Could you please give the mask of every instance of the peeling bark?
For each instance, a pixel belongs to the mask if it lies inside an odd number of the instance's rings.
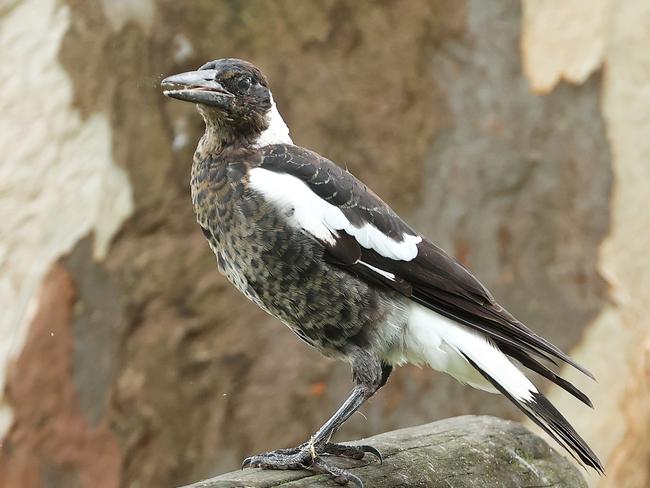
[[[118,439],[105,418],[94,424],[84,415],[73,377],[73,311],[78,295],[75,284],[63,264],[56,264],[47,275],[40,293],[38,309],[31,323],[25,347],[15,362],[11,365],[7,380],[6,394],[8,403],[13,406],[13,423],[0,452],[0,487],[37,488],[43,486],[93,486],[99,488],[117,488],[120,484],[120,468],[122,454]]]

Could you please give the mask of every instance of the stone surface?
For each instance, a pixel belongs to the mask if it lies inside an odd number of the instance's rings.
[[[463,416],[377,435],[358,442],[372,445],[379,449],[384,456],[382,465],[375,461],[336,460],[336,464],[359,476],[367,487],[382,488],[450,488],[471,488],[481,486],[499,488],[517,488],[547,486],[562,488],[575,488],[586,487],[586,483],[577,469],[539,438],[516,423],[490,417]],[[324,476],[301,472],[277,472],[247,469],[222,475],[190,485],[184,488],[217,488],[326,487],[338,485]]]

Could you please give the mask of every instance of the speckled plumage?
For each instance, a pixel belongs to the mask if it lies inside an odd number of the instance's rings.
[[[406,323],[406,299],[389,290],[382,290],[327,262],[324,258],[324,246],[302,231],[287,224],[287,215],[282,215],[248,187],[248,172],[262,163],[261,150],[248,148],[227,148],[212,152],[203,148],[208,144],[200,144],[194,158],[191,180],[192,199],[197,219],[217,258],[219,270],[249,299],[287,325],[302,339],[327,356],[343,358],[352,362],[359,349],[376,349],[378,356],[390,346],[389,341],[397,338],[399,329]]]

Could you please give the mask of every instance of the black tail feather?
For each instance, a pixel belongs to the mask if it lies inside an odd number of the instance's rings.
[[[587,396],[571,383],[560,376],[525,352],[503,344],[500,348],[505,354],[520,362],[524,366],[554,383],[593,409],[593,404]]]
[[[563,416],[542,393],[534,392],[530,400],[521,400],[516,398],[473,361],[469,357],[465,356],[468,362],[482,374],[493,386],[516,405],[521,411],[567,451],[576,460],[595,469],[599,474],[604,475],[604,468],[597,456]]]

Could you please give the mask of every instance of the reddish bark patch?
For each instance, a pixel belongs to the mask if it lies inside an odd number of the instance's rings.
[[[322,381],[318,381],[313,383],[310,386],[310,394],[315,397],[320,397],[325,393],[327,389],[327,384]]]
[[[13,423],[0,451],[0,487],[18,487],[29,488],[55,484],[62,479],[82,487],[109,488],[118,487],[121,459],[121,450],[116,438],[103,418],[94,428],[82,414],[72,375],[73,340],[72,331],[73,306],[76,300],[75,286],[68,271],[58,262],[46,277],[39,297],[38,310],[30,326],[25,345],[19,357],[9,367],[5,394],[14,416]]]

